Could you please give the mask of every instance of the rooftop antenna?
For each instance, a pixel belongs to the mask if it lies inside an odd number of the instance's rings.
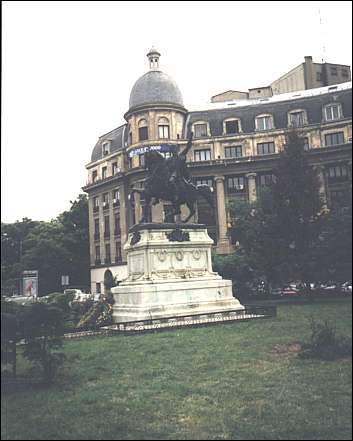
[[[322,63],[324,63],[326,58],[326,53],[325,42],[323,26],[322,21],[321,12],[321,8],[320,1],[318,1],[318,7],[319,21],[321,33],[322,45],[322,51],[323,49],[322,58]]]

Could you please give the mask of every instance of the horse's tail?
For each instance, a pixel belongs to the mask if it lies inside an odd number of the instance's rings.
[[[203,185],[199,185],[196,187],[198,192],[200,193],[213,209],[214,205],[213,190],[213,188],[205,184],[201,184]]]

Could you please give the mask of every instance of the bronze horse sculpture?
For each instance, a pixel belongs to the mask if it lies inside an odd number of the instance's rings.
[[[195,185],[190,181],[185,162],[187,152],[191,146],[192,134],[189,139],[187,147],[178,155],[174,155],[170,158],[166,158],[157,151],[149,151],[145,153],[145,168],[147,171],[147,176],[144,183],[144,189],[133,189],[130,194],[130,198],[135,193],[139,193],[145,202],[142,217],[140,223],[144,223],[151,222],[151,207],[162,201],[171,202],[173,210],[173,216],[181,214],[180,206],[186,204],[190,212],[186,219],[182,220],[183,223],[188,222],[195,213],[197,197],[201,194],[213,209],[213,191],[208,185]]]

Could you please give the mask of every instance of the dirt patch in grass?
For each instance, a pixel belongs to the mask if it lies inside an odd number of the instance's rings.
[[[272,348],[270,352],[273,356],[277,357],[281,357],[296,356],[301,352],[302,348],[302,344],[298,342],[291,342],[293,343],[283,344],[277,344]]]

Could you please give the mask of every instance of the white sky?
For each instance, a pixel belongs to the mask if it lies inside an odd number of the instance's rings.
[[[303,61],[305,55],[312,55],[315,62],[323,61],[351,65],[352,43],[352,5],[351,1],[259,2],[95,2],[31,2],[2,1],[2,32],[2,222],[11,222],[27,217],[37,220],[49,220],[70,207],[70,201],[76,198],[88,178],[85,168],[98,137],[124,123],[123,115],[128,109],[129,95],[135,81],[148,70],[147,52],[153,44],[161,53],[160,68],[177,82],[182,93],[186,107],[208,101],[211,96],[229,89],[243,90],[266,85]],[[319,4],[322,23],[320,27]]]

